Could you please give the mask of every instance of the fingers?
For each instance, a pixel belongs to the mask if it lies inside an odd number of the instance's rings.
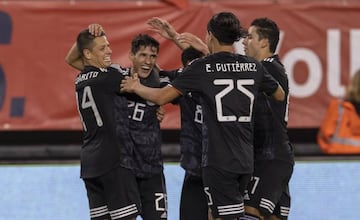
[[[163,118],[164,120],[165,112],[162,106],[160,106],[157,110],[156,114],[157,116],[158,121],[161,122],[162,122]]]
[[[154,17],[150,19],[147,21],[147,25],[148,24],[151,26],[160,28],[162,27],[164,22],[163,21],[163,20],[157,17]]]
[[[203,42],[200,38],[193,34],[185,32],[186,33],[182,33],[177,36],[177,41],[182,44],[188,44],[195,48],[196,49],[202,52],[206,55],[209,54],[208,48],[205,42]]]
[[[93,23],[95,24],[90,24],[88,28],[90,33],[95,36],[102,36],[100,35],[104,32],[105,34],[105,32],[101,25],[99,24]]]
[[[139,84],[140,84],[140,81],[137,73],[134,73],[133,76],[126,76],[121,82],[120,87],[120,91],[123,92],[130,92],[130,93],[134,92],[134,88]]]

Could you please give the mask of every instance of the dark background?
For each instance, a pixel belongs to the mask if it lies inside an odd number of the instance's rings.
[[[78,160],[82,141],[82,131],[27,131],[0,131],[0,160],[5,161],[22,161],[45,160]],[[288,133],[295,150],[295,157],[323,156],[323,154],[316,143],[316,135],[319,128],[305,129],[289,129]],[[178,143],[179,137],[179,130],[162,130],[162,135],[163,141],[162,150],[165,161],[178,161],[180,154]]]

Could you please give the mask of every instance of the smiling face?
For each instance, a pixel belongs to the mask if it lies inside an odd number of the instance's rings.
[[[100,37],[96,37],[93,41],[92,45],[92,49],[85,49],[84,51],[84,55],[88,64],[99,68],[105,68],[110,66],[111,64],[111,58],[112,50],[110,49],[110,45],[105,35]]]
[[[156,47],[150,46],[140,46],[138,51],[134,54],[130,52],[130,61],[131,59],[133,65],[132,70],[133,73],[138,73],[139,77],[144,78],[148,77],[156,63],[158,53],[158,49]]]

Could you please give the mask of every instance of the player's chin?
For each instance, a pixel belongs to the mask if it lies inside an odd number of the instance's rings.
[[[108,67],[113,63],[110,61],[105,61],[104,64],[104,66]]]
[[[151,68],[150,70],[146,70],[142,69],[143,70],[139,71],[138,76],[142,78],[147,78],[150,74],[151,72]]]

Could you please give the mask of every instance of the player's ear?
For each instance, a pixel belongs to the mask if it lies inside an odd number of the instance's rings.
[[[264,48],[269,47],[269,39],[265,38],[264,38],[262,39],[261,40],[261,47]]]
[[[87,59],[91,59],[92,54],[90,50],[85,48],[83,51],[84,57]]]
[[[133,61],[135,56],[130,50],[128,57],[129,56],[130,61]]]

